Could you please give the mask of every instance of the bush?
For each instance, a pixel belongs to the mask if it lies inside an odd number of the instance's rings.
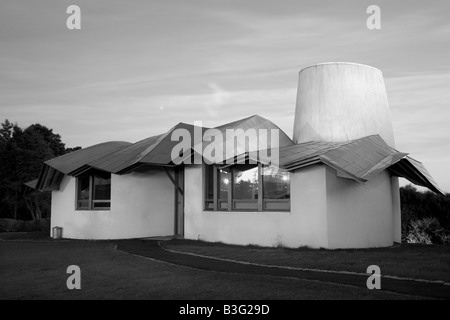
[[[411,221],[409,225],[409,230],[407,234],[406,239],[408,243],[433,244],[437,244],[441,245],[450,243],[450,235],[446,231],[440,224],[436,218],[423,218],[425,219]]]
[[[49,217],[44,219],[34,220],[30,221],[26,221],[11,219],[0,219],[0,232],[19,232],[42,231],[48,231],[50,228],[50,221]]]

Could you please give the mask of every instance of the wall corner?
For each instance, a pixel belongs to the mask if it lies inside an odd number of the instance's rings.
[[[401,243],[402,233],[401,235],[402,230],[401,225],[401,203],[399,185],[399,178],[395,176],[391,176],[392,207],[393,221],[393,238],[395,243]]]

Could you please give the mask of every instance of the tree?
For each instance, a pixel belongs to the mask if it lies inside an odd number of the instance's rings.
[[[14,140],[14,135],[22,133],[17,124],[13,124],[6,119],[4,123],[1,124],[0,135],[0,214],[6,206],[13,214],[14,218],[17,218],[17,206],[14,205],[17,194],[15,193],[16,187],[13,177],[16,173],[16,156],[17,146]]]
[[[43,138],[45,142],[52,152],[54,157],[62,155],[66,153],[65,144],[61,140],[61,135],[53,133],[53,129],[50,129],[42,125],[37,123],[30,126],[24,130],[24,133],[36,134]]]
[[[1,125],[0,134],[0,216],[8,216],[17,219],[20,217],[28,217],[35,218],[41,216],[41,208],[49,208],[49,197],[41,196],[34,194],[30,199],[30,193],[23,193],[24,183],[32,180],[38,178],[43,162],[52,158],[80,148],[80,147],[66,149],[60,135],[52,132],[54,131],[38,123],[30,126],[23,130],[16,124],[13,124],[7,119]]]
[[[14,126],[12,123],[11,124],[7,118],[4,123],[1,124],[0,135],[0,147],[2,146],[12,139],[12,137]]]
[[[66,148],[65,151],[66,154],[69,153],[82,149],[80,146],[75,147],[71,148]]]

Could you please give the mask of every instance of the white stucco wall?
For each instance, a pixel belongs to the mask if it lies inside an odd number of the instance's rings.
[[[394,224],[396,220],[392,206],[394,202],[391,186],[391,178],[388,172],[383,172],[367,184],[361,184],[351,180],[337,177],[335,171],[322,164],[296,171],[291,177],[291,212],[243,212],[203,211],[202,171],[201,166],[193,166],[186,168],[185,215],[185,238],[191,239],[242,245],[249,245],[297,247],[306,246],[314,248],[362,248],[391,246],[394,240]]]
[[[394,222],[393,203],[391,187],[391,179],[389,173],[385,171],[381,173],[368,183],[364,184],[357,183],[351,180],[337,177],[336,172],[332,169],[327,167],[327,209],[328,248],[364,248],[392,246],[394,239]]]
[[[242,245],[280,246],[293,247],[308,246],[314,248],[357,248],[390,246],[399,236],[400,221],[399,212],[396,208],[398,201],[392,188],[396,183],[387,172],[383,172],[367,184],[360,184],[350,180],[337,177],[333,170],[323,165],[318,165],[302,169],[291,175],[291,212],[245,212],[203,211],[202,167],[199,165],[185,167],[185,238],[191,239]],[[58,226],[63,228],[63,237],[79,239],[120,239],[170,235],[174,235],[174,186],[163,171],[152,171],[144,173],[134,173],[122,176],[112,175],[111,210],[105,211],[89,211],[75,210],[75,178],[65,177],[61,184],[60,191],[52,192],[52,212],[51,227]]]
[[[174,235],[174,186],[163,171],[149,171],[144,173],[133,173],[125,175],[112,175],[111,184],[111,209],[107,211],[91,210],[93,211],[75,210],[75,198],[76,178],[66,176],[63,180],[59,191],[52,191],[52,210],[51,227],[58,226],[63,228],[63,237],[78,239],[119,239]]]
[[[401,230],[401,203],[399,185],[399,178],[395,176],[392,176],[391,179],[392,202],[393,216],[394,240],[394,242],[399,243],[401,243],[401,235],[402,237]]]
[[[199,165],[187,167],[185,171],[186,186],[185,195],[185,238],[191,239],[242,245],[254,244],[264,246],[274,246],[297,247],[306,245],[314,248],[325,247],[327,243],[326,222],[326,201],[325,166],[310,167],[292,175],[291,182],[291,212],[241,212],[203,211],[202,180],[202,169]]]

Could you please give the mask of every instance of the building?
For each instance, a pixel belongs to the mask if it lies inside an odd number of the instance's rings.
[[[311,66],[300,71],[293,140],[272,122],[259,116],[253,116],[212,129],[180,123],[164,134],[148,138],[133,144],[126,142],[107,142],[83,149],[45,162],[36,185],[37,190],[52,190],[52,208],[51,227],[61,227],[63,238],[84,239],[121,239],[171,235],[191,239],[245,245],[327,248],[361,248],[389,246],[401,240],[401,221],[398,176],[438,193],[442,192],[422,164],[396,149],[386,92],[381,72],[373,67],[349,63],[326,63]],[[239,140],[227,135],[228,130],[244,131],[249,139]],[[204,156],[213,141],[222,141],[209,157]],[[188,134],[191,138],[180,150],[180,133]],[[278,161],[271,161],[275,153]]]

